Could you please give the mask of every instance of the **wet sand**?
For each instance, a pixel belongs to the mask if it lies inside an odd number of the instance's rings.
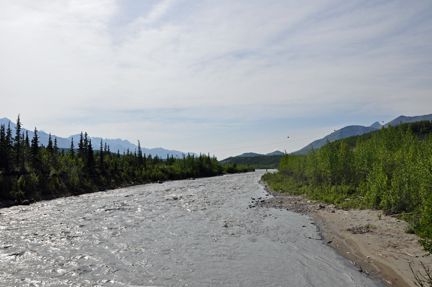
[[[259,204],[263,207],[283,209],[312,216],[315,220],[326,243],[337,251],[336,252],[350,261],[354,268],[368,276],[381,279],[386,286],[415,286],[414,277],[410,269],[410,262],[415,272],[423,271],[420,265],[421,260],[427,267],[432,267],[432,256],[422,257],[425,253],[418,241],[419,237],[414,234],[408,234],[403,231],[410,224],[391,216],[385,216],[381,211],[373,210],[347,210],[337,209],[332,205],[328,205],[308,200],[300,196],[293,196],[272,191],[263,183],[266,188],[274,197]]]

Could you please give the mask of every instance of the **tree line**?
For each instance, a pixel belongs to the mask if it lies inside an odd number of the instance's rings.
[[[240,165],[245,165],[250,166],[257,169],[258,168],[277,168],[278,165],[282,157],[282,155],[262,155],[258,156],[242,156],[230,157],[219,162],[223,165],[228,164],[233,164],[234,162]]]
[[[70,149],[58,149],[56,138],[49,137],[47,146],[40,145],[37,129],[35,127],[33,139],[29,139],[28,132],[23,133],[21,120],[19,115],[14,133],[10,126],[0,125],[0,198],[17,200],[34,199],[46,195],[59,195],[67,193],[74,194],[106,189],[127,184],[155,182],[160,181],[203,177],[220,175],[224,173],[233,173],[249,171],[246,167],[234,165],[221,166],[216,157],[203,154],[198,156],[187,154],[180,158],[167,155],[167,159],[162,159],[157,156],[143,154],[139,140],[137,150],[132,151],[128,149],[120,155],[120,151],[113,153],[108,145],[101,140],[99,146],[95,147],[87,133],[81,133],[79,143],[74,143],[72,138]]]
[[[264,175],[263,178],[273,190],[304,195],[312,199],[318,200],[344,207],[371,208],[380,209],[387,214],[397,214],[412,224],[405,232],[416,233],[422,238],[420,242],[428,254],[432,253],[432,123],[428,121],[409,124],[404,124],[394,127],[390,126],[360,137],[347,139],[329,143],[317,150],[313,149],[305,155],[296,155],[288,154],[284,155],[279,164],[277,173]]]

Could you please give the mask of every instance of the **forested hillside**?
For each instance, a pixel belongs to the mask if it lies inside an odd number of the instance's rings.
[[[226,172],[231,173],[248,171],[247,169],[233,165],[221,166],[216,158],[209,155],[184,155],[180,158],[167,155],[166,161],[154,156],[143,154],[139,142],[137,151],[127,151],[123,154],[111,152],[109,146],[92,142],[86,133],[80,135],[80,140],[75,144],[72,140],[70,150],[59,150],[56,139],[52,140],[50,136],[47,146],[40,146],[37,129],[34,130],[34,136],[31,140],[27,134],[22,134],[19,115],[15,131],[8,126],[0,125],[0,198],[18,200],[26,199],[31,200],[47,195],[55,196],[61,194],[69,193],[73,194],[106,189],[125,184],[140,183],[220,175]]]
[[[282,155],[261,155],[257,156],[244,156],[230,157],[219,162],[223,165],[236,163],[240,165],[246,165],[250,166],[254,168],[277,168],[278,165],[282,157]]]
[[[318,150],[312,149],[305,155],[284,155],[278,167],[278,172],[273,174],[269,173],[265,174],[263,178],[273,190],[305,195],[309,198],[335,204],[344,207],[377,208],[388,214],[398,214],[413,225],[406,232],[415,232],[423,239],[419,240],[427,253],[432,253],[432,124],[429,120],[410,124],[403,124],[396,127],[389,127],[367,134],[342,140],[327,144]]]

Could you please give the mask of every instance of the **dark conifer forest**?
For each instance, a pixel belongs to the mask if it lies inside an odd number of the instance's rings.
[[[279,164],[277,173],[266,173],[263,178],[273,190],[305,196],[312,199],[334,204],[343,208],[366,208],[381,209],[384,213],[398,216],[412,224],[405,232],[418,234],[422,238],[420,242],[428,254],[432,253],[432,123],[428,121],[423,121],[410,124],[404,124],[394,127],[390,126],[374,132],[363,135],[329,143],[317,150],[313,149],[305,155],[284,155]]]
[[[79,143],[71,142],[70,150],[58,148],[56,138],[52,139],[50,134],[47,146],[41,146],[38,137],[38,129],[34,129],[34,137],[30,140],[27,133],[22,133],[20,116],[18,116],[16,129],[12,130],[10,126],[0,125],[0,199],[21,202],[30,202],[37,199],[105,190],[128,185],[162,181],[204,177],[221,175],[227,173],[247,172],[248,168],[235,165],[221,166],[215,157],[203,154],[196,156],[187,154],[180,158],[167,155],[167,159],[162,159],[157,156],[153,157],[142,153],[140,144],[138,140],[138,149],[133,151],[128,150],[123,152],[118,151],[112,152],[107,144],[92,142],[87,133],[81,133]]]

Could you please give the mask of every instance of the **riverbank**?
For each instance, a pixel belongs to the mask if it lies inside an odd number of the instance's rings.
[[[262,182],[266,190],[274,196],[259,205],[263,207],[285,209],[295,212],[309,215],[314,218],[317,225],[320,229],[323,239],[330,246],[339,254],[348,259],[355,268],[366,276],[381,278],[384,284],[388,286],[415,286],[414,277],[410,269],[410,262],[415,273],[423,271],[420,261],[427,266],[432,266],[432,256],[422,257],[425,253],[418,241],[419,237],[414,234],[408,234],[403,231],[410,224],[391,216],[387,216],[376,210],[344,210],[336,208],[332,205],[328,205],[308,200],[300,196],[293,196],[272,191],[266,184]]]
[[[122,188],[128,187],[136,185],[141,185],[146,183],[136,183],[132,182],[130,183],[126,183],[119,185],[114,185],[102,186],[92,189],[73,191],[60,191],[56,193],[50,194],[39,194],[28,197],[29,198],[25,197],[21,199],[10,199],[0,198],[0,209],[14,206],[19,205],[29,205],[33,203],[41,201],[52,200],[65,197],[74,196],[78,196],[84,194],[91,193],[100,192]],[[158,181],[158,183],[162,183],[162,181]]]

